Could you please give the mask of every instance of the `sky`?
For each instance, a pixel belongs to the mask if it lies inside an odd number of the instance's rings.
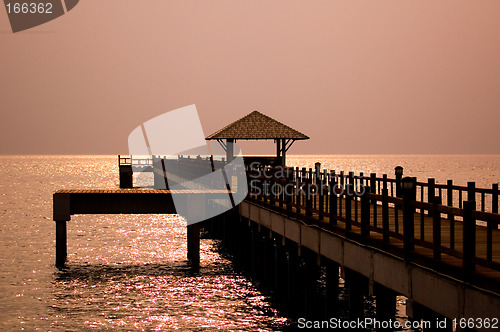
[[[0,7],[0,154],[127,154],[127,136],[138,125],[162,113],[196,103],[205,136],[256,109],[308,135],[312,139],[295,143],[289,154],[500,154],[500,1],[496,0],[271,0],[83,0],[70,12],[50,22],[22,32],[12,33],[5,9]],[[245,154],[274,153],[273,142],[248,142],[242,145]]]

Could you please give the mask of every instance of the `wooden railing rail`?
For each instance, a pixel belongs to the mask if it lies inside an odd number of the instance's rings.
[[[492,189],[476,188],[472,182],[466,187],[452,185],[450,181],[445,185],[436,183],[432,179],[427,182],[416,182],[417,186],[416,197],[402,197],[401,190],[396,190],[397,180],[388,178],[385,174],[381,177],[371,174],[367,176],[349,173],[306,168],[291,168],[281,169],[266,167],[259,168],[254,166],[247,168],[250,199],[294,218],[332,230],[367,243],[378,245],[387,250],[398,252],[402,243],[403,251],[399,253],[409,262],[422,259],[432,262],[432,268],[449,265],[449,258],[444,259],[445,256],[454,258],[462,264],[449,266],[460,271],[462,278],[469,280],[478,266],[495,271],[500,271],[500,247],[499,214],[484,211],[484,203],[480,202],[481,210],[476,210],[476,196],[491,195],[491,210],[498,211],[498,185],[493,185]],[[457,196],[464,200],[457,208],[442,189],[459,191]]]

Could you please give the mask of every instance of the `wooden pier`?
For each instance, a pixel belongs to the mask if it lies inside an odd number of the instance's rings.
[[[176,209],[173,201],[172,194],[179,195],[202,196],[207,195],[206,191],[185,190],[183,191],[144,189],[115,189],[113,190],[60,190],[53,194],[53,219],[56,223],[56,267],[63,267],[67,260],[67,222],[71,220],[71,215],[82,214],[176,214]],[[192,262],[194,266],[199,266],[199,224],[188,225],[188,257]],[[222,198],[227,196],[228,191],[212,191],[207,193],[213,198],[220,194]]]
[[[295,140],[306,140],[307,136],[258,112],[253,112],[207,137],[219,141],[226,151],[226,161],[232,161],[233,145],[238,139],[266,139],[276,141],[277,157],[263,158],[246,158],[248,195],[238,207],[218,217],[187,227],[188,257],[195,269],[199,266],[199,248],[200,226],[222,238],[225,246],[232,249],[236,258],[243,261],[252,274],[271,287],[301,317],[330,319],[337,305],[340,269],[348,289],[350,318],[363,317],[363,297],[368,294],[376,296],[377,320],[393,319],[397,294],[407,296],[407,314],[412,320],[429,319],[443,318],[449,322],[447,330],[451,331],[450,319],[497,318],[500,311],[500,224],[498,183],[489,188],[477,188],[472,181],[466,186],[456,186],[451,179],[445,184],[439,184],[433,179],[422,182],[412,177],[403,177],[403,167],[395,167],[394,179],[383,175],[322,170],[318,162],[314,169],[285,167],[287,150]],[[133,170],[154,171],[154,183],[167,189],[66,190],[56,192],[53,198],[56,227],[56,266],[63,267],[67,256],[66,224],[73,214],[176,213],[172,195],[202,195],[206,192],[175,192],[168,190],[164,164],[162,169],[159,155],[144,159],[119,156],[120,188],[133,188]],[[180,156],[177,161],[182,169],[190,159]],[[318,292],[319,278],[326,289]],[[227,195],[229,191],[220,191],[221,195]]]

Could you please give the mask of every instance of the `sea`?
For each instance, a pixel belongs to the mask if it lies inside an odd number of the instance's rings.
[[[0,331],[84,331],[110,329],[125,331],[203,331],[281,331],[293,329],[297,323],[274,304],[271,295],[260,289],[258,280],[254,280],[237,267],[218,241],[207,238],[201,239],[201,267],[199,272],[192,272],[186,260],[186,222],[178,215],[76,215],[68,224],[68,263],[66,269],[55,268],[55,224],[52,219],[52,194],[58,189],[100,189],[119,188],[117,155],[7,155],[0,158]],[[313,167],[316,162],[321,162],[321,168],[349,172],[394,176],[394,166],[403,166],[404,174],[424,181],[431,176],[440,184],[451,178],[458,185],[465,185],[469,181],[475,181],[477,187],[491,188],[492,183],[500,183],[500,155],[288,155],[286,163],[291,166]],[[404,298],[398,297],[398,319],[405,320]]]

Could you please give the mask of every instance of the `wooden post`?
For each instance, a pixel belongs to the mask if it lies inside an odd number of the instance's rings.
[[[498,214],[499,212],[499,185],[497,184],[493,184],[492,187],[492,213],[494,213]],[[495,229],[499,228],[500,230],[500,226],[498,223],[495,227]]]
[[[434,202],[435,192],[435,179],[433,178],[429,178],[428,181],[428,195],[427,202],[431,204]],[[431,208],[428,212],[428,216],[432,216],[432,210]]]
[[[295,202],[296,208],[296,216],[298,219],[300,214],[301,194],[301,185],[302,187],[301,180],[301,173],[298,167],[296,167],[296,198]]]
[[[470,201],[476,201],[475,192],[475,182],[467,182],[467,200]]]
[[[394,320],[396,312],[396,292],[379,284],[374,284],[374,293],[376,297],[376,319],[380,321],[387,321]],[[380,329],[376,331],[392,331],[392,329]]]
[[[409,189],[403,193],[403,229],[404,241],[405,261],[410,262],[413,257],[414,246],[413,242],[414,236],[414,209],[411,205],[412,195]]]
[[[322,258],[322,262],[325,267],[326,276],[326,280],[325,313],[324,318],[327,319],[331,318],[335,313],[335,311],[338,305],[339,289],[339,264],[327,259]]]
[[[63,268],[67,259],[67,223],[70,219],[71,212],[70,207],[70,194],[59,193],[55,193],[53,196],[53,219],[56,223],[56,253],[55,266],[59,268]]]
[[[433,206],[433,256],[435,260],[440,260],[441,258],[441,253],[440,249],[441,245],[441,220],[440,216],[441,214],[437,209],[440,204],[441,206],[441,197],[434,197]]]
[[[338,185],[338,182],[335,173],[335,171],[331,171],[330,175],[329,192],[330,190],[329,213],[329,224],[332,225],[336,225],[337,223],[337,198],[336,189]]]
[[[371,173],[370,176],[370,187],[371,191],[370,192],[375,194],[377,193],[376,188],[376,173]]]
[[[494,226],[492,222],[488,220],[487,225],[487,260],[490,261],[492,260],[492,253],[493,239],[492,235]],[[498,215],[498,184],[493,184],[492,187],[492,213],[497,213]],[[495,223],[495,229],[498,227]],[[483,202],[483,206],[484,208],[484,204]]]
[[[318,186],[317,192],[319,197],[319,201],[318,205],[319,217],[318,215],[319,220],[324,220],[324,215],[325,203],[324,205],[325,199],[325,194],[324,192],[322,183],[321,182]]]
[[[187,259],[191,262],[192,268],[196,270],[199,269],[200,263],[200,223],[195,223],[187,226]]]
[[[276,139],[276,150],[277,166],[284,166],[282,165],[281,150],[281,139]]]
[[[401,198],[402,196],[402,190],[400,186],[400,182],[402,178],[403,174],[403,167],[399,166],[396,166],[395,169],[396,190],[396,197]]]
[[[132,188],[133,186],[133,176],[132,165],[119,165],[119,172],[120,188]]]
[[[321,176],[321,163],[317,162],[315,164],[315,183],[318,187],[319,185],[320,180]]]
[[[293,185],[292,181],[293,179],[293,168],[287,166],[286,171],[286,179],[285,184],[283,187],[283,189],[286,205],[287,216],[289,217],[291,216],[292,206],[292,201],[293,189],[291,192],[290,189]]]
[[[475,220],[472,216],[472,211],[475,210],[476,205],[475,201],[465,201],[463,205],[464,206],[463,233],[463,265],[464,279],[469,281],[475,269],[475,264],[473,260],[475,258],[476,248],[476,229]]]
[[[450,249],[454,249],[455,247],[455,219],[454,221],[455,216],[453,214],[449,213],[448,215],[448,219],[450,223]],[[451,207],[453,206],[453,180],[447,180],[447,205]]]
[[[353,195],[353,184],[350,183],[346,185],[345,190],[344,196],[345,198],[345,229],[349,231],[351,230],[351,195]]]
[[[67,221],[56,221],[56,261],[55,265],[59,268],[64,267],[65,263],[67,260],[67,224],[66,226]]]
[[[227,163],[230,163],[233,159],[233,149],[234,139],[226,139],[226,157]]]
[[[308,218],[312,217],[313,214],[312,209],[312,185],[311,183],[312,179],[310,178],[306,180],[307,182],[306,186],[305,201],[306,204],[305,209],[306,220],[308,221]]]
[[[388,196],[388,189],[383,187],[382,192],[382,214],[383,234],[383,241],[385,242],[389,242],[389,217]]]
[[[370,202],[368,197],[367,197],[370,191],[370,187],[366,186],[361,188],[362,191],[363,189],[363,193],[361,197],[361,235],[362,239],[366,240],[370,235]]]
[[[492,187],[492,213],[494,213],[498,214],[499,210],[499,185],[497,184],[493,184]]]
[[[282,139],[282,146],[281,161],[281,165],[284,167],[286,167],[286,140],[284,139]]]
[[[353,320],[357,318],[363,317],[364,310],[364,297],[368,292],[368,279],[362,275],[349,269],[345,269],[345,287],[347,288],[349,299],[349,319]]]

